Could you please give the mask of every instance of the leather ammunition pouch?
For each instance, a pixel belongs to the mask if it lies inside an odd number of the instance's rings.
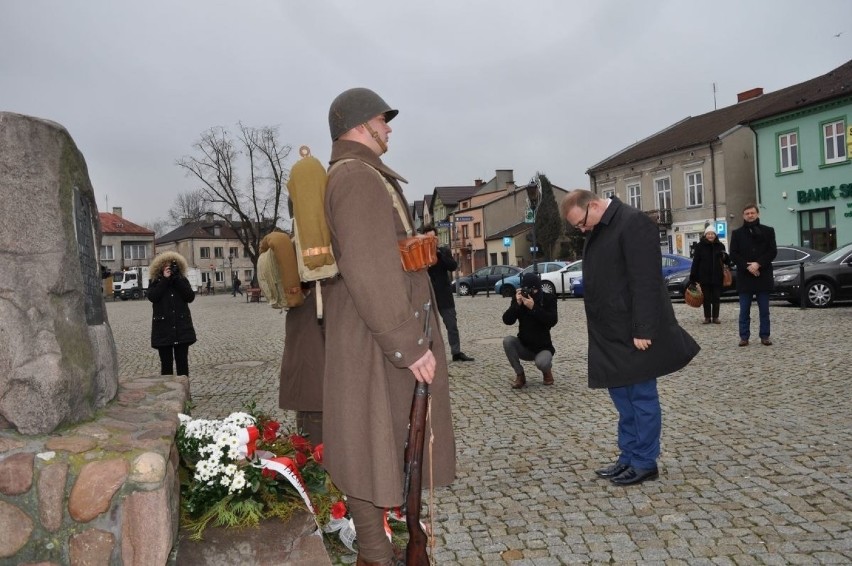
[[[413,272],[425,269],[437,262],[437,239],[433,234],[427,235],[417,235],[398,241],[398,247],[402,262],[403,269],[407,272]]]

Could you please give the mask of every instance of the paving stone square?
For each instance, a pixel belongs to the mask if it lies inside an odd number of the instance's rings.
[[[852,396],[849,392],[852,333],[852,304],[824,310],[803,310],[779,301],[771,304],[773,346],[738,347],[737,302],[722,301],[721,325],[702,325],[703,313],[678,301],[674,308],[681,323],[703,348],[689,367],[658,382],[664,417],[659,480],[624,488],[596,478],[593,470],[616,459],[616,413],[605,390],[589,390],[586,384],[586,326],[582,299],[559,300],[560,323],[554,328],[554,387],[542,386],[540,374],[529,364],[527,389],[511,390],[512,371],[502,350],[501,338],[517,329],[503,325],[500,317],[510,299],[480,295],[456,299],[463,350],[477,361],[449,364],[459,473],[453,487],[436,490],[433,502],[436,564],[503,564],[528,565],[604,563],[639,564],[852,564]],[[229,295],[200,296],[190,305],[199,341],[189,349],[191,391],[195,416],[222,417],[251,401],[293,427],[293,414],[277,409],[278,374],[284,337],[284,314],[265,303],[249,303]],[[108,302],[107,311],[118,347],[121,377],[158,373],[158,355],[150,346],[151,303],[144,301]],[[756,336],[757,307],[751,318]]]

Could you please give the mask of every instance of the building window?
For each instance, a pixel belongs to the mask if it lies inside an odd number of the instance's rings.
[[[252,281],[253,277],[253,273],[252,270],[244,270],[244,275],[245,281]]]
[[[147,246],[144,244],[123,244],[123,260],[142,260],[147,258]]]
[[[462,226],[462,236],[465,240],[469,238],[469,226],[466,224]]]
[[[605,199],[609,198],[613,198],[615,193],[614,188],[609,188],[611,189],[602,189],[601,193],[601,197]]]
[[[837,235],[835,215],[835,207],[830,208],[809,210],[799,212],[800,234],[802,246],[817,249],[826,253],[837,248]]]
[[[798,137],[797,132],[790,132],[779,135],[778,139],[779,147],[779,168],[780,172],[795,171],[799,169],[798,142]]]
[[[210,248],[208,247],[201,247],[200,250],[200,258],[203,259],[209,259],[210,257]]]
[[[627,186],[628,204],[633,207],[641,210],[641,184],[632,184]]]
[[[218,283],[224,282],[225,278],[224,272],[220,271],[216,271],[215,274],[215,281]]]
[[[114,260],[114,251],[113,246],[109,245],[102,245],[100,249],[100,259],[104,261],[110,261]]]
[[[822,124],[823,136],[824,163],[829,164],[842,162],[846,160],[845,120],[840,120]]]
[[[672,204],[671,181],[669,177],[657,179],[654,181],[655,187],[656,206],[659,210],[669,210],[672,208]]]
[[[219,259],[223,259],[224,257],[224,248],[222,247],[215,247],[214,250],[214,254],[215,258]]]
[[[704,202],[703,185],[703,175],[701,171],[696,171],[692,172],[686,173],[686,199],[687,207],[698,207],[703,206]]]
[[[481,223],[477,222],[475,223],[474,224],[474,237],[481,237]]]
[[[238,258],[238,248],[236,247],[230,247],[229,250],[229,257],[234,258],[234,259]]]

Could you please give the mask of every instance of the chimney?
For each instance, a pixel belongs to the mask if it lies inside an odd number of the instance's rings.
[[[213,222],[214,218],[214,216],[212,212],[209,212],[205,213],[205,218],[207,222]]]
[[[479,179],[475,179],[475,186],[478,187],[482,186],[484,183],[484,181],[483,180],[478,178]]]
[[[739,103],[756,98],[763,95],[763,88],[758,87],[737,94],[738,102]]]
[[[122,214],[123,214],[122,207],[113,207],[112,209],[112,213],[115,215],[119,217],[123,217]]]

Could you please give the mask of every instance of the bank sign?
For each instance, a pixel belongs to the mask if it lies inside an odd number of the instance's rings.
[[[843,183],[839,187],[831,186],[797,191],[797,200],[799,204],[804,204],[812,202],[819,202],[831,200],[835,200],[838,198],[852,198],[852,183]]]

